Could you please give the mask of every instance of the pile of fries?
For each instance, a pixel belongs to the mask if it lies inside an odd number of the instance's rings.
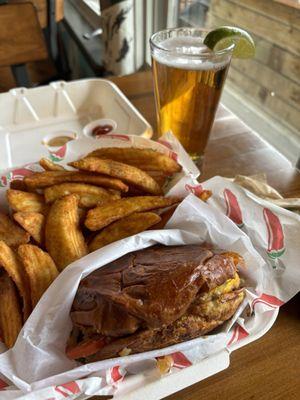
[[[163,154],[150,149],[126,148],[111,148],[97,149],[84,158],[69,164],[69,170],[46,159],[39,160],[45,171],[26,176],[23,180],[14,180],[7,192],[7,199],[11,212],[11,217],[0,212],[0,337],[7,347],[13,346],[21,328],[44,292],[61,271],[72,262],[110,243],[148,229],[159,229],[163,227],[174,211],[181,199],[176,197],[163,197],[163,187],[170,177],[182,169],[177,162]]]

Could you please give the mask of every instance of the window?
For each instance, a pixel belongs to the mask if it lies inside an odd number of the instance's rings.
[[[288,158],[295,163],[300,155],[300,51],[300,0],[178,0],[178,26],[201,26],[210,28],[222,25],[231,25],[238,26],[248,31],[253,37],[256,43],[256,57],[251,60],[233,60],[230,69],[226,84],[222,101],[234,112],[250,126],[281,151]]]
[[[82,0],[92,11],[98,15],[100,15],[100,0]]]
[[[77,10],[85,19],[92,27],[95,30],[99,28],[100,24],[100,0],[70,0],[72,4]]]

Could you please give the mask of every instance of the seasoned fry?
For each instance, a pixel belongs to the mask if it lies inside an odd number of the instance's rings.
[[[0,241],[0,271],[1,267],[6,271],[11,278],[15,284],[18,290],[23,302],[23,317],[25,322],[30,314],[31,310],[31,303],[29,285],[27,276],[26,276],[21,263],[17,256],[14,252],[4,241]]]
[[[147,170],[149,171],[144,171],[149,175],[157,182],[160,187],[163,187],[165,184],[168,178],[168,176],[167,176],[160,171],[155,171]]]
[[[53,259],[57,267],[60,271],[72,262],[82,257],[87,254],[87,250],[83,235],[79,228],[78,198],[75,194],[71,194],[55,201],[52,205],[46,220],[45,235],[46,248]]]
[[[119,162],[107,159],[102,159],[95,157],[88,157],[74,162],[68,163],[73,167],[82,170],[86,171],[99,173],[120,179],[128,184],[132,185],[137,188],[142,190],[147,193],[158,195],[162,194],[162,190],[155,180],[151,177],[145,172],[138,168]]]
[[[161,171],[167,175],[172,174],[181,170],[181,166],[175,161],[164,154],[151,149],[133,148],[123,148],[112,147],[108,148],[101,148],[94,151],[90,153],[87,157],[93,156],[94,157],[98,157],[102,159],[109,159],[125,163],[130,165],[135,166],[143,170]]]
[[[129,189],[127,193],[126,192],[126,197],[133,197],[149,195],[150,194],[146,193],[143,191],[132,186],[129,186]]]
[[[0,329],[4,343],[8,348],[12,348],[22,327],[22,315],[17,291],[15,286],[13,282],[6,272],[2,272],[0,275]]]
[[[10,189],[18,190],[23,191],[27,191],[27,187],[23,179],[15,179],[10,182]]]
[[[52,203],[53,201],[66,195],[74,193],[79,195],[79,207],[91,208],[103,203],[109,200],[114,200],[120,198],[120,194],[112,194],[105,189],[101,188],[97,186],[80,183],[64,183],[62,184],[56,185],[49,187],[44,190],[44,194],[46,203]]]
[[[8,189],[6,193],[7,199],[8,202],[13,211],[22,212],[32,212],[45,213],[46,207],[43,196],[39,194],[10,189]]]
[[[116,195],[116,199],[121,198],[121,192],[118,190],[112,189],[108,189],[108,188],[106,189],[110,195]]]
[[[199,197],[202,201],[206,202],[212,195],[212,191],[210,190],[204,190],[198,195],[196,196]]]
[[[39,173],[35,173],[31,175],[24,178],[26,184],[28,188],[32,189],[39,188],[43,188],[47,187],[61,183],[72,182],[79,182],[101,186],[118,190],[125,192],[128,190],[128,186],[124,183],[121,180],[97,174],[84,173],[75,171],[46,171]]]
[[[43,251],[38,247],[34,245],[27,244],[19,246],[18,250],[18,254],[23,264],[28,277],[31,291],[31,297],[32,309],[37,304],[40,298],[53,281],[58,275],[58,271],[52,259],[49,254]]]
[[[29,242],[30,238],[30,235],[26,232],[7,216],[7,215],[0,212],[0,240],[4,241],[7,245],[12,246],[16,246]]]
[[[150,212],[146,212],[144,213],[134,213],[126,217],[116,221],[105,228],[98,234],[93,239],[89,246],[89,251],[91,252],[96,250],[108,244],[116,241],[133,235],[143,231],[147,229],[153,225],[158,223],[161,219],[157,214]]]
[[[103,228],[113,222],[121,218],[123,218],[135,212],[147,211],[170,206],[181,201],[181,199],[177,197],[146,196],[140,196],[136,197],[133,197],[116,200],[88,211],[86,220],[85,221],[85,226],[92,231],[95,231]]]
[[[64,167],[51,161],[52,160],[45,158],[41,158],[39,162],[40,166],[44,168],[47,171],[64,171],[65,169]]]
[[[13,215],[13,219],[14,218],[16,222],[18,222],[25,231],[29,233],[29,234],[37,243],[41,245],[43,243],[44,239],[44,228],[45,218],[43,214],[34,212],[18,212],[14,214]]]

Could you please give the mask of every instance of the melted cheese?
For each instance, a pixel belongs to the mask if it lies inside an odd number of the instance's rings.
[[[229,279],[223,283],[223,284],[216,287],[208,292],[201,295],[201,300],[206,302],[212,300],[212,299],[220,296],[223,294],[229,293],[234,290],[238,289],[240,284],[240,280],[239,276],[236,272],[234,278],[230,279]]]

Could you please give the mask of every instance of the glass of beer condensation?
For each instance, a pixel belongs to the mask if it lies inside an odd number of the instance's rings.
[[[229,66],[234,45],[220,51],[214,52],[204,45],[203,40],[208,31],[196,28],[175,28],[158,32],[152,35],[150,41],[152,60],[152,64],[159,136],[170,130],[178,139],[195,162],[200,166],[212,126]]]

